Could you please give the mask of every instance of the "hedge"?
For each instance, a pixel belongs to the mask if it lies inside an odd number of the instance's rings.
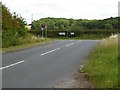
[[[67,32],[69,37],[70,35],[69,34],[70,32],[74,32],[76,37],[79,37],[87,35],[92,35],[98,37],[107,37],[111,35],[112,34],[116,34],[120,32],[117,30],[80,30],[76,31],[78,30],[72,31],[73,30],[69,31],[63,30],[65,31],[61,30],[48,30],[47,32],[47,36],[50,37],[54,37],[52,38],[57,37],[59,37],[59,32],[65,32],[66,34],[65,38],[66,36],[67,38]],[[42,36],[42,31],[38,30],[34,31],[36,30],[32,30],[28,32],[35,34],[36,35]],[[44,37],[46,32],[47,31],[43,31]]]

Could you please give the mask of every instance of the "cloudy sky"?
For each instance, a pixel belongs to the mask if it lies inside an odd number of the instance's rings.
[[[0,0],[4,4],[9,8],[11,12],[16,12],[16,13],[21,15],[24,19],[25,18],[28,23],[31,23],[31,17],[33,13],[33,19],[35,20],[46,17],[55,17],[59,18],[60,17],[66,18],[83,19],[102,19],[112,17],[110,16],[114,17],[118,16],[118,3],[120,0]]]

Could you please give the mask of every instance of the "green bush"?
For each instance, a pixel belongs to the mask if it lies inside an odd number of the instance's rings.
[[[25,29],[22,29],[18,30],[18,33],[19,37],[25,37],[27,34],[27,30]]]
[[[27,36],[27,31],[23,30],[16,31],[18,30],[14,31],[16,30],[10,31],[11,30],[2,32],[2,48],[13,46],[20,45],[24,43],[19,39],[24,37]]]
[[[17,42],[18,44],[18,41],[14,39],[16,39],[14,36],[13,32],[7,31],[8,32],[3,32],[2,35],[2,47],[4,47],[15,46],[16,44]]]

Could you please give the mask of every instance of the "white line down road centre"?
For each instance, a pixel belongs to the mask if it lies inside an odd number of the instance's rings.
[[[76,43],[72,43],[67,45],[66,46],[66,47],[70,46]]]
[[[0,70],[4,69],[17,65],[22,63],[25,62],[24,60],[22,61],[20,61],[16,63],[8,65],[9,66],[1,67]]]
[[[44,53],[42,54],[41,55],[41,56],[45,55],[49,53],[51,53],[60,49],[61,48],[59,48],[52,50]]]

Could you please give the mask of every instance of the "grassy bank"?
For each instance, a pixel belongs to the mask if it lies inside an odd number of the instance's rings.
[[[104,38],[103,36],[98,36],[98,37],[94,35],[82,35],[84,36],[74,37],[62,37],[50,38],[52,39],[65,40],[63,39],[67,40],[65,39],[70,40],[72,40],[70,39],[75,40],[100,40]]]
[[[20,38],[19,41],[21,42],[20,45],[13,46],[2,48],[0,48],[0,52],[1,50],[3,53],[8,52],[17,51],[18,50],[25,49],[37,46],[47,44],[52,42],[54,40],[47,38],[43,38],[30,35],[28,35],[28,36],[24,38]],[[3,42],[4,42],[4,41],[3,40]]]
[[[58,38],[50,38],[56,40],[56,39],[59,40],[101,40],[103,38],[94,38],[82,37],[68,37],[70,38],[65,37],[62,37]]]
[[[115,38],[111,38],[105,39],[100,42],[89,56],[87,62],[86,62],[84,67],[83,70],[87,73],[90,78],[90,79],[93,83],[93,86],[97,88],[114,88],[118,87],[118,37],[113,37]]]

